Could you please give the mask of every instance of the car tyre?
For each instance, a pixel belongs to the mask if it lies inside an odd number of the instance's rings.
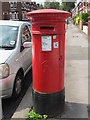
[[[12,98],[12,99],[16,99],[20,96],[22,89],[22,87],[23,75],[20,71],[16,76],[13,89]]]

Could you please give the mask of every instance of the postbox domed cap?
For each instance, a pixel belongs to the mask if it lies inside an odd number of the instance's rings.
[[[26,16],[30,18],[30,17],[34,17],[38,15],[39,15],[40,18],[40,14],[42,16],[46,14],[46,15],[51,14],[49,15],[53,14],[51,15],[56,14],[57,14],[63,18],[65,18],[65,19],[69,17],[70,15],[70,13],[66,11],[53,9],[44,9],[40,10],[35,10],[31,12],[28,12]]]

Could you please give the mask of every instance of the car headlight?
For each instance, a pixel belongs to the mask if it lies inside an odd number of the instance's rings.
[[[3,79],[9,76],[9,68],[8,64],[0,64],[0,79]]]

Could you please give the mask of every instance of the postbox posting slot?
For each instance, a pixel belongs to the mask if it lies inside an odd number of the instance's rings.
[[[54,27],[52,26],[40,26],[40,30],[54,30]]]

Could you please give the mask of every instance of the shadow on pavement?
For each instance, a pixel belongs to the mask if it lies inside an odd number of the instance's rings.
[[[63,113],[53,118],[49,118],[48,120],[83,120],[81,119],[85,120],[89,120],[88,113],[88,109],[86,104],[77,103],[73,103],[67,102],[65,104],[65,109]]]
[[[15,101],[14,101],[10,98],[2,100],[2,104],[3,114],[3,120],[6,119],[10,119],[11,118],[13,114],[16,110],[21,101],[29,87],[32,81],[32,68],[25,77],[23,83],[23,89],[21,94],[19,98]]]
[[[66,102],[65,105],[65,109],[61,116],[58,116],[55,118],[59,120],[60,118],[63,119],[79,119],[83,118],[84,120],[87,119],[88,119],[88,107],[87,106],[89,105],[85,104],[77,103]]]

